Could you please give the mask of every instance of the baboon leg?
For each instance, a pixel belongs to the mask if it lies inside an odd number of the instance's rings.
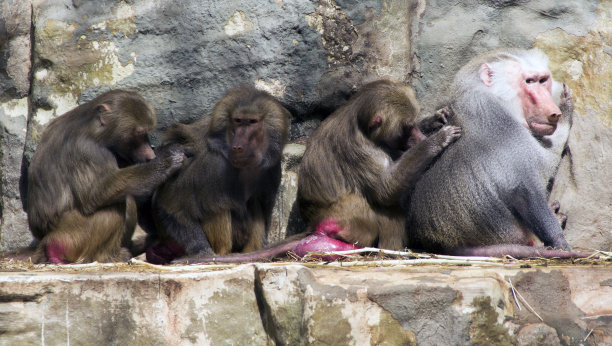
[[[215,214],[209,217],[203,225],[203,229],[214,252],[219,255],[224,255],[230,253],[232,249],[232,225],[231,214],[229,210]]]
[[[118,213],[116,208],[104,208],[89,216],[85,216],[74,210],[67,214],[61,219],[56,228],[41,241],[40,248],[44,253],[47,260],[53,263],[79,263],[95,261],[104,262],[123,260],[121,255],[120,246],[125,227],[123,213]]]

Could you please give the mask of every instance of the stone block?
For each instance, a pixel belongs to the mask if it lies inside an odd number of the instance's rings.
[[[198,344],[301,345],[312,344],[375,345],[530,344],[534,343],[605,344],[612,342],[608,317],[612,312],[612,273],[609,269],[585,266],[532,268],[477,266],[467,267],[400,264],[396,261],[386,261],[384,266],[354,266],[348,267],[290,263],[222,266],[173,267],[174,272],[143,267],[53,266],[26,272],[0,272],[0,332],[3,344]]]

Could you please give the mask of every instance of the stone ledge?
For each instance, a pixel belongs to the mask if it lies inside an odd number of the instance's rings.
[[[172,271],[157,271],[137,266],[127,269],[125,265],[63,266],[48,266],[41,270],[0,273],[0,344],[246,344],[255,345],[278,344],[391,344],[530,344],[548,342],[570,344],[612,344],[612,271],[609,265],[545,266],[499,268],[486,266],[437,266],[393,265],[394,261],[386,261],[390,266],[344,268],[287,263],[245,264],[218,270],[204,270],[218,266],[170,267]],[[511,285],[522,298],[516,303]]]

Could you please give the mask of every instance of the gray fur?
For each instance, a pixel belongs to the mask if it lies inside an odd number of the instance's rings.
[[[537,59],[541,53],[534,51],[507,50],[490,53],[476,58],[459,71],[455,80],[451,107],[454,114],[449,120],[450,124],[463,128],[463,135],[456,143],[449,147],[422,177],[409,197],[405,198],[403,205],[407,210],[407,229],[411,247],[446,253],[470,253],[461,249],[508,244],[517,244],[514,249],[528,244],[532,232],[546,245],[565,250],[569,249],[558,221],[548,206],[548,182],[555,176],[568,136],[572,111],[570,99],[560,106],[564,113],[554,134],[543,138],[535,138],[531,132],[512,117],[512,108],[491,93],[478,77],[478,68],[482,63],[533,55]],[[500,247],[495,251],[483,253],[491,255],[511,254],[512,246]]]

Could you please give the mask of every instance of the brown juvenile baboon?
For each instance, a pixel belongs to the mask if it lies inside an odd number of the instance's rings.
[[[319,223],[328,219],[336,221],[340,230],[335,237],[360,247],[373,246],[388,249],[402,249],[405,245],[405,220],[400,205],[400,196],[411,190],[417,180],[440,152],[460,136],[460,128],[447,125],[426,139],[415,122],[419,109],[413,90],[409,87],[388,81],[379,81],[365,85],[348,104],[324,121],[313,135],[300,165],[298,185],[298,202],[301,215],[312,230]]]
[[[261,248],[270,225],[271,212],[280,182],[282,150],[288,138],[290,114],[276,99],[267,93],[248,86],[241,86],[230,90],[215,106],[210,116],[188,125],[178,124],[165,133],[165,143],[187,146],[194,156],[188,159],[178,174],[159,187],[154,200],[155,214],[161,233],[170,238],[160,247],[150,248],[147,254],[149,260],[155,262],[165,262],[182,253],[189,255],[206,255],[253,251]]]
[[[156,125],[155,114],[150,105],[137,93],[123,90],[115,90],[107,92],[55,119],[45,129],[28,170],[27,211],[30,228],[34,236],[41,240],[38,250],[38,261],[49,261],[55,263],[110,261],[122,259],[121,247],[122,239],[129,240],[137,221],[135,196],[149,194],[166,178],[180,167],[185,155],[175,147],[168,149],[157,157],[149,144],[148,134]]]
[[[576,253],[532,247],[536,239],[555,249],[570,250],[559,223],[547,203],[547,186],[556,173],[568,135],[573,109],[571,95],[568,88],[553,81],[547,66],[547,57],[538,50],[507,49],[492,52],[476,57],[459,71],[454,80],[451,108],[453,112],[450,123],[461,126],[464,132],[462,138],[445,152],[423,176],[406,200],[405,206],[408,211],[408,231],[411,246],[429,251],[465,255],[530,257],[535,256],[581,257]],[[559,107],[552,98],[560,93]]]
[[[301,215],[307,223],[310,231],[290,238],[273,247],[253,253],[213,259],[219,262],[237,262],[271,258],[289,251],[301,253],[331,249],[346,249],[354,247],[377,246],[389,249],[399,249],[405,246],[405,218],[400,206],[400,197],[411,190],[417,180],[440,152],[460,136],[460,128],[455,126],[442,126],[446,121],[442,112],[422,122],[424,132],[439,131],[426,138],[414,121],[419,109],[414,92],[411,88],[398,83],[383,80],[367,84],[342,107],[325,119],[313,134],[300,166],[298,182],[298,202]],[[211,261],[212,257],[196,259],[200,261]]]

